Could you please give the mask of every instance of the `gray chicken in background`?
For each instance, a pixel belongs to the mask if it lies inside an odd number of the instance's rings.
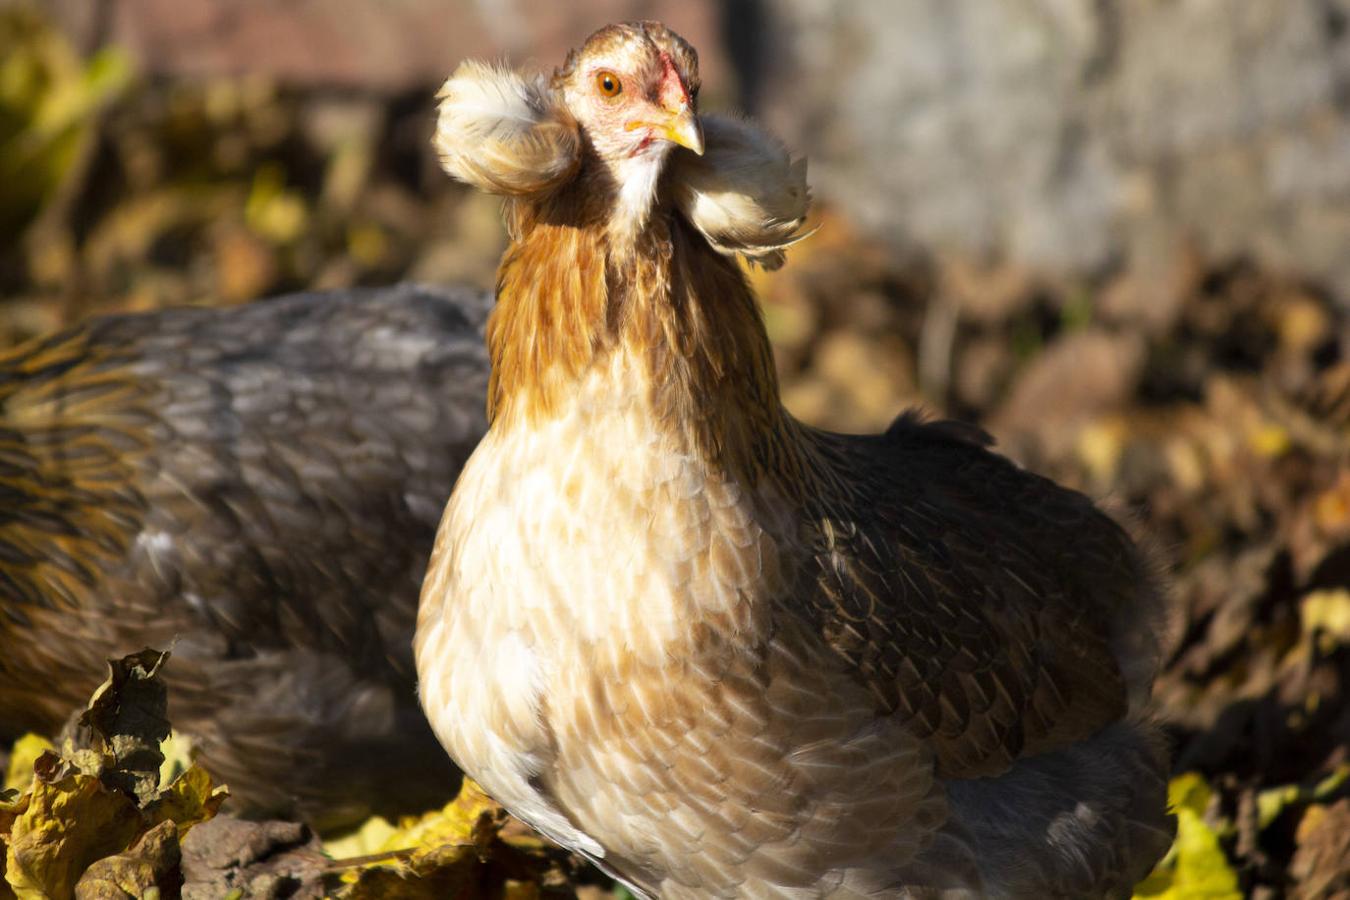
[[[148,646],[174,649],[166,669],[172,725],[193,738],[205,767],[230,787],[238,809],[251,814],[301,816],[324,828],[433,805],[454,790],[457,777],[417,709],[410,644],[419,587],[440,513],[462,464],[485,430],[484,399],[488,365],[480,334],[492,297],[480,291],[403,285],[394,288],[291,295],[233,309],[180,309],[96,319],[0,356],[0,740],[31,731],[52,735],[107,674],[105,660]]]

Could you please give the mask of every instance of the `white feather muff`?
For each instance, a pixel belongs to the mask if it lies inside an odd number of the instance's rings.
[[[701,116],[706,152],[700,157],[690,153],[677,153],[672,161],[671,187],[677,207],[718,251],[728,255],[741,254],[749,261],[774,270],[783,264],[786,249],[814,232],[801,232],[811,199],[806,180],[806,158],[792,160],[784,145],[773,136],[742,119],[711,115]]]
[[[580,160],[581,140],[576,122],[559,103],[543,77],[528,79],[513,71],[475,61],[463,62],[441,89],[438,124],[434,141],[444,169],[452,176],[487,192],[515,196],[536,195],[558,187],[575,173]]]

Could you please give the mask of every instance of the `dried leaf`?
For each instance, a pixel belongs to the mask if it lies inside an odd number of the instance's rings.
[[[1342,799],[1332,806],[1314,805],[1308,809],[1299,825],[1296,836],[1298,847],[1290,866],[1290,873],[1297,880],[1298,886],[1290,895],[1299,898],[1332,898],[1345,897],[1350,890],[1350,866],[1346,865],[1350,857],[1350,799]]]
[[[165,758],[159,770],[159,784],[168,785],[193,766],[194,746],[192,738],[173,730],[168,739],[162,743],[160,748]]]
[[[335,859],[353,858],[387,852],[392,838],[400,832],[398,826],[379,815],[367,819],[357,830],[324,841],[324,851]]]
[[[1345,589],[1315,591],[1304,597],[1298,608],[1303,632],[1312,635],[1319,631],[1340,642],[1350,642],[1350,590]]]
[[[104,758],[103,780],[110,786],[131,794],[144,804],[155,798],[159,784],[159,770],[165,759],[159,745],[169,737],[171,731],[167,717],[167,688],[157,676],[161,666],[170,657],[167,652],[146,649],[118,660],[109,660],[109,678],[96,690],[78,724],[89,730],[88,748]]]
[[[1240,900],[1237,878],[1220,845],[1220,834],[1204,819],[1213,791],[1203,777],[1195,773],[1188,773],[1172,780],[1169,786],[1169,802],[1177,817],[1177,838],[1172,848],[1147,879],[1135,888],[1134,897],[1165,900]]]
[[[123,850],[142,830],[142,818],[133,799],[124,793],[107,788],[99,778],[75,771],[54,781],[45,781],[39,768],[39,774],[27,796],[28,806],[14,822],[10,834],[6,860],[6,879],[19,898],[69,898],[81,874],[94,861]]]
[[[75,900],[156,900],[177,896],[183,881],[180,869],[181,855],[177,830],[172,821],[165,821],[143,835],[129,850],[94,862],[80,878],[75,887]]]
[[[156,796],[146,809],[147,817],[152,821],[160,822],[171,821],[177,824],[178,839],[183,838],[192,827],[215,816],[228,796],[228,791],[223,787],[214,787],[210,775],[199,766],[193,765]]]
[[[1257,796],[1258,823],[1261,830],[1269,827],[1288,807],[1300,803],[1307,803],[1329,798],[1350,780],[1350,764],[1341,764],[1329,775],[1310,788],[1299,785],[1286,785],[1261,791]]]
[[[336,895],[346,900],[405,900],[459,896],[463,891],[483,889],[493,896],[502,896],[508,881],[516,882],[513,896],[530,897],[528,884],[536,887],[549,862],[545,842],[535,837],[522,835],[504,839],[500,833],[508,815],[474,783],[466,778],[458,797],[441,810],[401,822],[400,827],[387,834],[380,846],[369,849],[384,856],[343,874],[345,885]]]
[[[190,900],[212,900],[233,896],[272,896],[263,889],[268,885],[276,886],[279,896],[309,899],[327,895],[322,886],[323,875],[332,862],[322,854],[318,840],[303,824],[278,821],[253,822],[220,815],[194,828],[181,843],[183,857],[184,897]]]
[[[285,244],[297,240],[307,227],[309,216],[307,204],[302,195],[286,188],[284,172],[279,164],[268,164],[259,168],[245,206],[245,217],[248,224],[259,235],[278,244]]]
[[[3,788],[21,791],[27,790],[33,779],[33,766],[40,755],[55,749],[49,739],[33,734],[27,734],[15,741],[9,757],[9,765],[5,775]]]
[[[25,4],[8,4],[0,13],[0,60],[5,64],[0,82],[0,186],[0,232],[17,235],[37,214],[71,170],[85,145],[94,138],[95,112],[126,91],[132,74],[128,57],[115,50],[100,51],[87,62],[80,60],[70,42]]]
[[[168,698],[157,672],[168,654],[147,650],[110,663],[110,678],[99,687],[79,720],[77,732],[65,741],[66,753],[60,756],[41,740],[24,741],[12,777],[20,778],[19,768],[31,771],[32,788],[18,801],[0,809],[0,833],[7,831],[6,880],[19,897],[141,897],[157,891],[175,894],[182,877],[178,874],[179,839],[194,825],[212,817],[226,797],[204,771],[192,765],[162,791],[157,784],[164,757],[159,744],[170,735],[165,713]]]

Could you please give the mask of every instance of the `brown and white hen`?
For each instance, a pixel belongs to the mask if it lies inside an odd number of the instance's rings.
[[[1157,660],[1160,588],[1130,538],[1086,499],[991,454],[977,429],[903,416],[882,436],[845,436],[803,426],[781,407],[766,331],[734,253],[774,266],[800,231],[808,200],[803,165],[748,122],[697,115],[698,60],[687,42],[655,22],[601,29],[547,81],[467,62],[446,84],[437,141],[450,174],[506,198],[513,241],[500,267],[498,304],[489,325],[491,429],[465,467],[446,512],[423,590],[415,646],[422,701],[437,734],[456,762],[510,810],[559,843],[585,854],[643,895],[669,897],[1124,896],[1168,846],[1163,753],[1142,715]]]

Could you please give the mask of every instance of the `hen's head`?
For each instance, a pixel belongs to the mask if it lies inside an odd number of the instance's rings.
[[[657,165],[676,144],[702,155],[703,137],[696,110],[699,82],[697,54],[686,41],[658,22],[642,22],[608,26],[593,34],[579,50],[574,50],[554,76],[554,86],[561,94],[565,108],[574,116],[598,156],[617,174],[643,164]]]
[[[809,200],[804,160],[793,160],[778,141],[746,120],[697,114],[699,75],[696,51],[683,39],[658,22],[611,24],[593,34],[549,79],[472,61],[464,62],[444,85],[435,144],[450,175],[490,192],[511,197],[513,210],[538,206],[564,186],[581,178],[585,190],[550,210],[550,222],[566,215],[579,196],[605,204],[611,233],[632,235],[651,219],[659,195],[701,233],[718,253],[741,255],[769,267],[781,264],[784,250],[798,239]]]

